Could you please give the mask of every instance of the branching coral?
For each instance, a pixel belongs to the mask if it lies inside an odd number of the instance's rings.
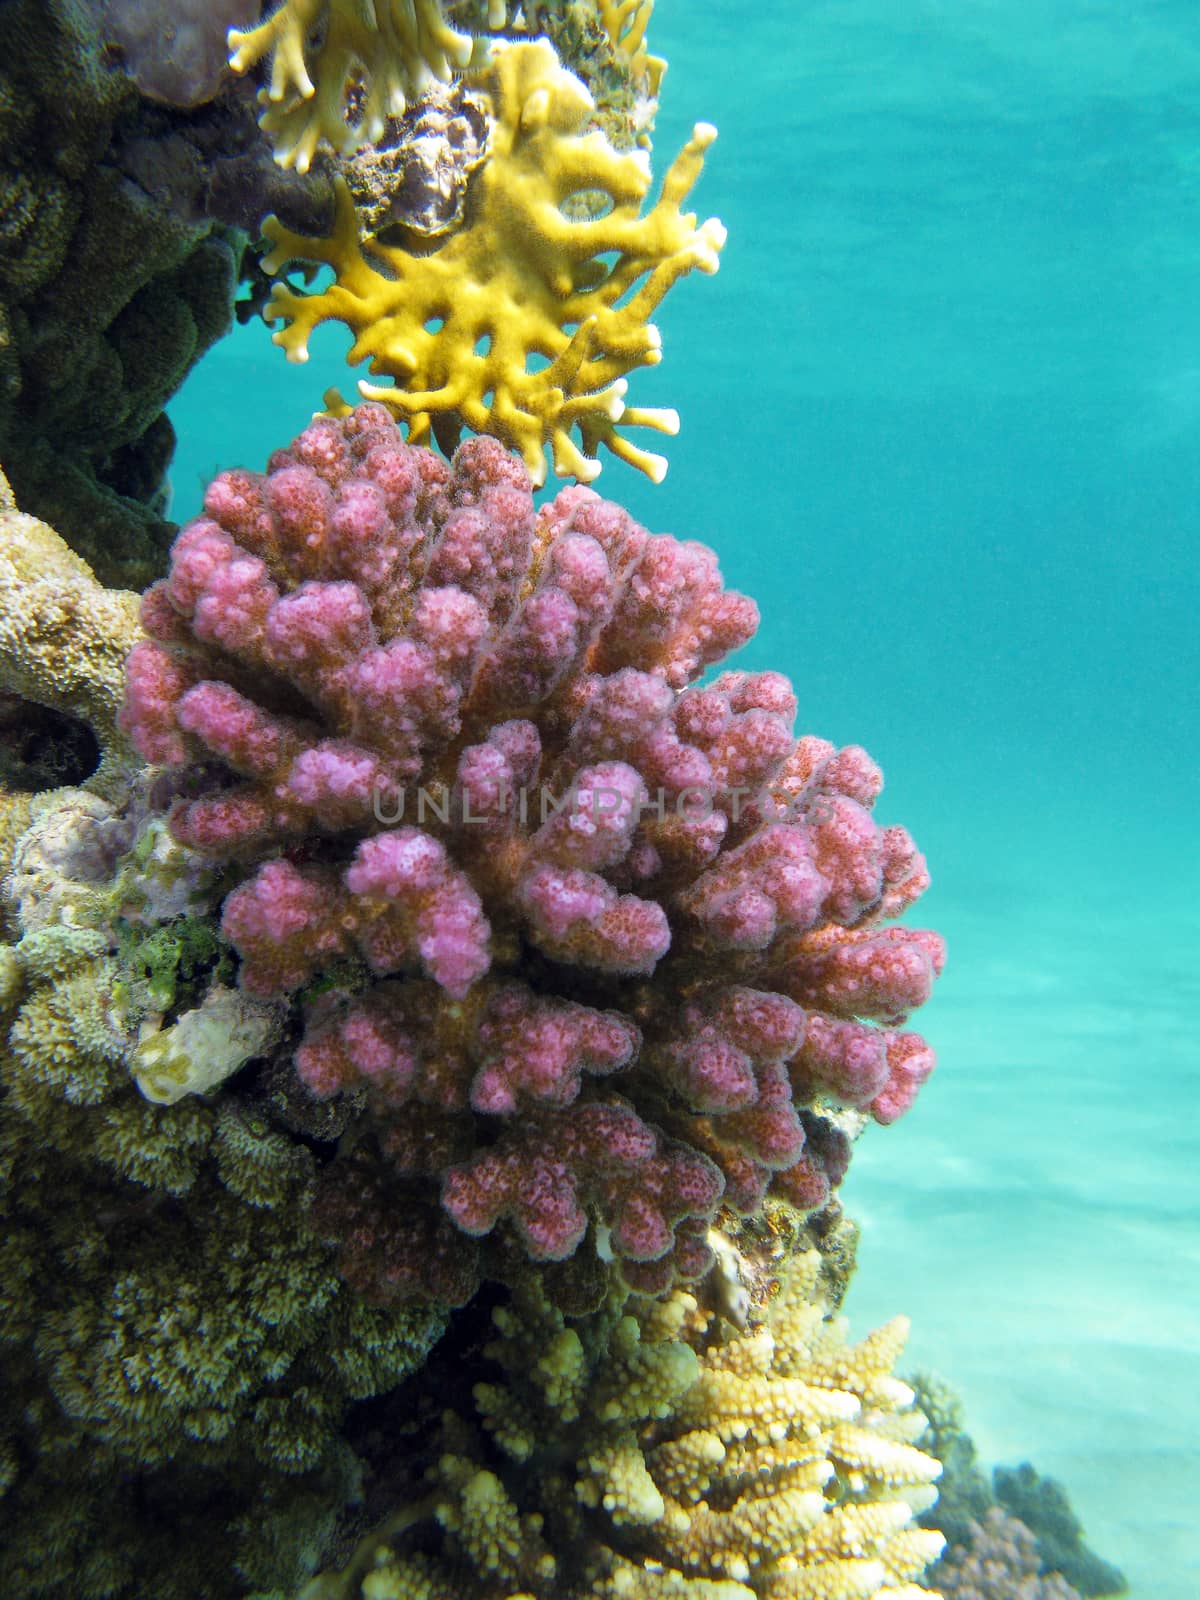
[[[657,96],[667,64],[666,60],[649,54],[646,35],[653,10],[653,0],[598,0],[598,13],[612,47],[627,59],[633,76],[644,78],[648,94]]]
[[[365,405],[340,422],[321,417],[262,475],[230,472],[209,487],[205,516],[180,534],[169,579],[148,592],[143,618],[150,637],[131,657],[126,725],[144,754],[217,785],[180,806],[171,821],[177,839],[248,874],[225,901],[221,926],[242,957],[241,983],[255,994],[310,992],[297,1072],[315,1096],[364,1095],[371,1110],[352,1155],[331,1169],[347,1273],[382,1296],[411,1293],[455,1226],[474,1238],[502,1230],[538,1260],[567,1258],[589,1230],[637,1287],[655,1291],[707,1267],[707,1223],[719,1199],[753,1212],[769,1188],[804,1208],[819,1207],[845,1171],[850,1147],[839,1107],[888,1123],[910,1106],[933,1055],[903,1021],[927,996],[943,955],[937,935],[882,925],[920,896],[928,877],[908,833],[871,818],[882,777],[864,752],[793,735],[794,695],[778,674],[726,673],[702,689],[693,680],[754,632],[754,605],[723,590],[711,551],[648,533],[586,488],[567,489],[535,516],[526,473],[494,440],[468,441],[451,467],[402,441],[383,408]],[[442,1221],[410,1227],[402,1198],[441,1194]],[[464,1292],[460,1250],[454,1256],[454,1297]]]
[[[271,62],[270,82],[261,97],[266,106],[261,125],[272,136],[279,164],[306,172],[321,141],[346,154],[381,137],[387,116],[402,114],[407,103],[435,81],[448,82],[454,72],[480,64],[486,44],[451,28],[444,18],[439,0],[377,0],[369,6],[358,0],[284,0],[266,21],[248,32],[229,31],[230,64],[235,72],[244,74],[269,55]]]
[[[474,1421],[449,1412],[422,1494],[367,1540],[346,1572],[314,1580],[304,1600],[479,1600],[505,1596],[656,1600],[913,1600],[927,1592],[916,1581],[941,1548],[941,1536],[913,1526],[914,1510],[932,1501],[939,1464],[911,1445],[924,1420],[911,1409],[912,1392],[890,1375],[906,1331],[902,1318],[853,1347],[813,1297],[820,1261],[814,1252],[793,1263],[767,1321],[739,1334],[680,1291],[663,1303],[632,1302],[570,1326],[531,1283],[493,1314],[498,1336],[485,1350],[500,1377],[474,1385]],[[441,1530],[431,1541],[423,1529],[435,1522]]]
[[[625,406],[626,373],[659,360],[662,340],[649,318],[670,288],[691,269],[715,273],[726,232],[715,218],[701,224],[680,209],[698,177],[715,130],[700,124],[667,172],[659,199],[643,217],[640,212],[651,182],[644,154],[617,152],[598,131],[581,132],[592,111],[592,98],[545,41],[496,46],[494,65],[482,83],[494,102],[491,156],[472,181],[463,227],[436,250],[419,256],[377,243],[364,250],[349,189],[339,185],[335,227],[329,239],[305,238],[270,220],[265,230],[274,247],[263,264],[274,273],[296,258],[330,265],[337,282],[317,294],[277,285],[266,314],[285,325],[272,336],[292,360],[304,361],[313,328],[330,319],[344,322],[356,336],[348,360],[394,380],[390,385],[359,384],[364,395],[383,401],[407,423],[409,442],[455,445],[463,428],[493,435],[521,455],[536,485],[545,480],[547,444],[558,475],[591,481],[601,445],[658,481],[667,463],[630,442],[625,431],[638,426],[672,434],[679,424],[674,412]],[[606,214],[573,220],[562,209],[572,196],[597,191],[612,201]]]

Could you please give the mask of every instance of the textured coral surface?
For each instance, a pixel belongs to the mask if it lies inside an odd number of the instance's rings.
[[[169,578],[148,591],[142,617],[150,638],[131,655],[125,725],[147,759],[181,767],[193,792],[171,821],[178,840],[242,872],[221,916],[251,993],[301,995],[308,1020],[295,1068],[313,1096],[357,1095],[368,1113],[325,1179],[330,1231],[343,1241],[343,1271],[375,1296],[470,1294],[474,1239],[500,1231],[537,1260],[564,1260],[588,1234],[638,1288],[654,1291],[707,1268],[705,1230],[719,1200],[751,1212],[769,1189],[803,1207],[820,1206],[847,1167],[849,1126],[899,1117],[932,1067],[931,1051],[904,1021],[926,998],[943,956],[937,935],[888,926],[926,887],[925,866],[905,830],[872,819],[881,774],[864,752],[793,735],[794,694],[780,675],[727,672],[700,687],[697,677],[753,633],[754,605],[724,590],[710,550],[649,533],[586,488],[567,489],[535,515],[526,471],[492,439],[464,444],[452,465],[404,443],[382,406],[363,406],[342,421],[319,418],[261,474],[226,472],[209,487],[203,516],[178,537]]]
[[[815,1295],[820,1257],[814,1251],[793,1261],[766,1319],[741,1332],[678,1290],[663,1303],[613,1300],[602,1313],[570,1325],[531,1283],[494,1311],[496,1338],[484,1348],[493,1374],[473,1387],[473,1414],[445,1413],[426,1480],[389,1521],[365,1539],[346,1570],[314,1580],[303,1600],[498,1600],[508,1596],[570,1600],[875,1600],[913,1600],[926,1593],[918,1579],[942,1547],[941,1535],[914,1526],[914,1512],[932,1501],[940,1464],[910,1443],[925,1424],[907,1387],[890,1374],[908,1325],[900,1318],[853,1347]]]

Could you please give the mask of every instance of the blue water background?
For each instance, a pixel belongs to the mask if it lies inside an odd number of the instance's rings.
[[[1197,1133],[1198,893],[1197,495],[1200,457],[1200,16],[1191,0],[842,0],[805,4],[659,0],[651,42],[672,61],[655,147],[659,171],[699,117],[721,128],[695,203],[732,233],[719,278],[684,282],[662,309],[663,366],[634,378],[634,401],[677,405],[684,423],[661,488],[612,463],[599,484],[655,527],[716,546],[729,581],[760,599],[764,622],[745,664],[786,670],[797,685],[804,729],[867,746],[887,772],[882,817],[909,825],[929,857],[936,882],[918,914],[949,937],[951,965],[922,1022],[941,1064],[911,1116],[862,1140],[843,1196],[865,1233],[849,1309],[860,1331],[901,1309],[913,1316],[912,1356],[961,1388],[981,1451],[991,1460],[1029,1459],[1067,1482],[1093,1541],[1128,1570],[1139,1600],[1195,1600],[1200,1588],[1200,1140]],[[260,327],[240,330],[208,357],[171,409],[180,434],[175,515],[195,512],[201,481],[221,465],[257,465],[304,422],[329,381],[349,388],[341,330],[323,330],[308,367],[289,367]]]

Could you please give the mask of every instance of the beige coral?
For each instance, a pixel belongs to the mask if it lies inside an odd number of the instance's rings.
[[[115,723],[123,695],[125,657],[140,635],[137,595],[102,587],[87,564],[47,524],[18,511],[6,479],[0,471],[0,689],[88,723],[100,743],[104,758],[92,784],[101,789],[118,784],[124,748]]]
[[[915,1526],[915,1514],[933,1501],[940,1464],[911,1444],[925,1424],[908,1388],[890,1375],[906,1329],[902,1318],[854,1346],[818,1298],[822,1258],[813,1250],[792,1261],[766,1319],[742,1331],[680,1290],[663,1302],[611,1303],[572,1327],[533,1279],[493,1315],[499,1337],[484,1352],[504,1377],[473,1389],[482,1430],[448,1413],[424,1498],[404,1507],[363,1544],[347,1570],[314,1580],[303,1600],[583,1600],[915,1600],[924,1568],[941,1552],[942,1535]],[[423,1534],[420,1552],[408,1549],[411,1533],[432,1521],[441,1526],[441,1554]]]
[[[325,320],[343,321],[356,336],[347,360],[393,380],[390,385],[359,384],[363,395],[386,403],[407,425],[410,442],[453,448],[463,428],[493,435],[521,455],[536,485],[545,480],[547,444],[558,475],[589,481],[598,474],[600,445],[659,482],[666,460],[631,443],[628,428],[677,432],[676,412],[626,406],[627,373],[661,360],[661,338],[649,318],[672,286],[692,269],[715,273],[726,231],[715,217],[702,223],[680,209],[700,174],[715,129],[700,123],[667,172],[658,201],[642,216],[651,176],[645,152],[618,152],[598,130],[584,132],[594,105],[582,82],[562,66],[548,41],[495,45],[493,66],[479,84],[492,98],[495,119],[490,157],[472,180],[463,226],[438,249],[422,256],[376,242],[364,250],[350,190],[339,183],[334,230],[327,240],[306,239],[271,218],[263,228],[273,247],[262,265],[275,274],[297,259],[330,265],[337,281],[317,294],[277,284],[265,315],[284,324],[272,337],[294,362],[307,360],[310,333]],[[584,192],[607,196],[605,214],[572,219],[567,202]],[[334,390],[325,398],[334,411],[347,409]]]

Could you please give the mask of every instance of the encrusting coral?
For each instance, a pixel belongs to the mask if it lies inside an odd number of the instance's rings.
[[[368,6],[360,0],[284,0],[265,21],[250,31],[229,31],[230,64],[236,73],[245,73],[269,55],[271,63],[269,86],[262,92],[264,130],[272,137],[278,163],[306,172],[321,141],[344,155],[381,138],[387,117],[399,114],[434,81],[448,82],[453,74],[480,63],[487,44],[449,26],[438,0],[377,0]],[[497,21],[502,20],[503,3],[491,6]]]
[[[917,1581],[943,1545],[941,1536],[914,1526],[914,1512],[934,1499],[940,1465],[910,1442],[924,1425],[909,1389],[890,1374],[907,1330],[902,1318],[851,1347],[842,1321],[828,1319],[816,1292],[821,1257],[813,1251],[790,1262],[765,1319],[740,1332],[681,1290],[660,1302],[612,1300],[604,1310],[572,1325],[563,1318],[532,1280],[492,1313],[497,1336],[483,1351],[496,1374],[473,1385],[473,1413],[445,1413],[424,1483],[360,1547],[347,1569],[313,1580],[302,1600],[541,1600],[877,1600],[914,1600],[927,1592]]]
[[[329,319],[344,322],[356,336],[347,360],[393,380],[389,385],[359,384],[363,395],[383,401],[406,423],[411,444],[435,439],[449,453],[464,429],[493,435],[521,456],[535,484],[544,482],[549,444],[556,474],[589,482],[600,469],[596,454],[602,445],[658,482],[666,460],[631,443],[625,430],[640,427],[673,434],[679,425],[675,412],[626,406],[627,373],[660,360],[662,340],[649,318],[670,288],[691,269],[715,273],[726,232],[715,218],[702,223],[679,209],[698,177],[715,130],[700,123],[665,175],[660,197],[644,216],[640,212],[651,182],[644,152],[618,152],[598,130],[583,132],[594,105],[581,81],[563,67],[548,42],[496,43],[489,72],[477,81],[494,105],[491,149],[468,191],[463,225],[438,248],[420,256],[376,241],[364,249],[350,189],[339,183],[334,230],[328,239],[307,238],[270,219],[264,230],[273,247],[263,266],[276,274],[296,259],[332,266],[337,281],[314,294],[277,284],[265,315],[285,325],[272,335],[294,361],[306,360],[312,330]],[[612,204],[603,214],[571,218],[563,207],[582,193],[598,193]],[[345,410],[335,392],[325,398],[334,410]]]
[[[794,694],[781,675],[728,672],[701,688],[695,679],[755,631],[753,603],[723,590],[711,551],[649,533],[586,488],[568,488],[536,515],[526,471],[492,439],[468,440],[451,465],[404,443],[383,407],[363,406],[344,419],[319,418],[261,474],[225,473],[208,488],[204,516],[179,535],[168,580],[148,591],[142,614],[149,638],[131,654],[125,725],[146,759],[172,764],[192,791],[170,818],[176,839],[243,877],[223,903],[221,930],[241,956],[240,984],[254,995],[299,995],[307,1017],[295,1068],[314,1096],[357,1095],[370,1111],[324,1178],[346,1274],[380,1299],[422,1293],[457,1301],[471,1294],[473,1239],[499,1232],[539,1261],[570,1258],[585,1237],[619,1260],[631,1286],[650,1293],[707,1269],[705,1234],[718,1200],[753,1213],[769,1189],[806,1209],[822,1206],[849,1161],[849,1131],[903,1114],[934,1064],[931,1051],[903,1022],[927,997],[944,952],[936,934],[884,925],[920,896],[928,875],[909,835],[870,816],[882,776],[863,751],[793,736]]]

